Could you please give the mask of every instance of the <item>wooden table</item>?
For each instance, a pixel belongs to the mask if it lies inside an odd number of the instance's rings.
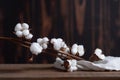
[[[0,80],[62,80],[60,79],[65,80],[79,80],[77,79],[82,80],[120,80],[120,72],[114,72],[116,71],[108,72],[110,71],[103,72],[87,71],[82,71],[70,72],[66,72],[59,70],[55,69],[52,64],[0,64]]]

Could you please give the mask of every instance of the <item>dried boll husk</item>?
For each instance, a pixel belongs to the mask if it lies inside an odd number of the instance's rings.
[[[77,66],[77,60],[73,59],[69,59],[64,61],[64,66],[66,70],[66,71],[71,72],[76,71],[78,69]]]
[[[105,55],[103,53],[102,55],[102,50],[98,48],[94,50],[96,51],[91,55],[92,56],[88,59],[93,62],[93,61],[97,61],[105,59]]]
[[[91,62],[102,60],[95,54],[92,54],[89,59]]]

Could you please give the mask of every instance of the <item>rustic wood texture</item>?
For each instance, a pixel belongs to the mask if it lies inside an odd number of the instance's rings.
[[[102,49],[104,54],[109,55],[116,56],[120,56],[120,48],[119,50],[120,44],[120,0],[8,0],[0,0],[0,15],[2,15],[2,17],[0,17],[0,36],[4,36],[17,37],[11,32],[14,30],[14,26],[19,22],[27,22],[30,26],[32,34],[33,32],[34,37],[31,42],[36,41],[37,38],[46,36],[50,38],[59,37],[63,38],[70,47],[73,43],[82,44],[84,45],[86,53],[84,57],[84,58],[88,59],[91,54],[93,53],[95,48],[100,48]],[[0,63],[27,63],[27,58],[31,57],[31,53],[27,49],[19,47],[18,45],[14,45],[11,43],[4,41],[0,41]],[[47,55],[39,55],[37,59],[38,59],[38,63],[52,63],[52,57],[51,57]]]
[[[112,71],[101,71],[103,72],[99,71],[82,71],[70,72],[66,72],[59,70],[55,69],[52,64],[1,64],[0,67],[0,79],[5,80],[17,80],[15,79],[20,80],[41,80],[39,79],[46,80],[54,80],[52,79],[57,80],[74,80],[78,79],[83,80],[109,80],[107,79],[112,80],[119,80],[120,78],[120,72]]]

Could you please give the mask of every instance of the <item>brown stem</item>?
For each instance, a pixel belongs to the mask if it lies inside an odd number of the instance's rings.
[[[71,57],[77,60],[85,60],[82,58],[68,53],[66,53],[62,51],[58,51],[58,53],[60,53]]]
[[[18,40],[19,39],[5,37],[0,37],[0,39],[11,41],[12,41],[12,42],[24,47],[29,48],[31,47],[29,46],[28,45],[32,44],[30,42]],[[73,55],[69,53],[66,53],[62,51],[57,51],[53,49],[49,48],[48,50],[53,50],[57,53],[61,53],[62,54],[67,55],[66,58],[72,58],[78,60],[82,60],[84,59],[77,56]],[[57,56],[59,56],[58,54]],[[48,53],[48,52],[47,51],[47,53]]]
[[[29,42],[25,42],[23,43],[27,43],[27,45],[22,43],[23,41],[18,40],[18,39],[6,37],[0,37],[0,39],[5,40],[7,40],[17,44],[24,47],[29,48],[28,43]]]
[[[85,60],[83,58],[73,55],[72,54],[61,51],[57,51],[53,49],[49,48],[49,50],[53,50],[57,53],[60,53],[66,55],[70,58],[70,57],[77,60]]]

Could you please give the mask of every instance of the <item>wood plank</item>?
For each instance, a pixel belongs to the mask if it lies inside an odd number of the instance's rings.
[[[95,79],[99,80],[103,80],[107,79],[112,80],[119,80],[120,78],[120,72],[112,71],[111,72],[109,71],[102,72],[90,71],[82,71],[70,72],[66,72],[59,70],[55,69],[52,64],[1,64],[0,67],[0,80],[2,79],[3,80],[17,80],[15,79],[22,80],[40,80],[38,79],[49,80],[47,79],[53,80],[53,79],[57,80],[61,79],[66,80],[66,79],[73,80],[79,79],[84,80],[91,80]]]

